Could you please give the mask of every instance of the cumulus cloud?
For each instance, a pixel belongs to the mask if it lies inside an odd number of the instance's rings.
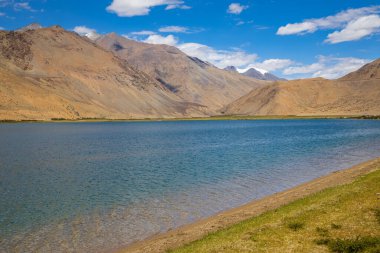
[[[89,28],[85,26],[77,26],[72,30],[82,36],[85,36],[92,40],[94,40],[100,37],[100,36],[96,31],[95,29]]]
[[[307,65],[301,65],[293,66],[286,68],[283,72],[284,75],[296,76],[301,77],[322,77],[330,79],[338,78],[358,69],[372,60],[349,57],[343,58],[324,56],[317,56],[317,62]]]
[[[346,26],[350,22],[364,16],[375,14],[380,12],[380,6],[372,6],[370,7],[366,7],[354,9],[350,9],[340,12],[335,15],[317,19],[309,19],[302,21],[304,22],[288,24],[279,28],[277,32],[278,35],[288,35],[297,34],[312,33],[318,30],[323,29],[329,29],[342,28]]]
[[[150,35],[142,42],[153,44],[164,44],[168,45],[173,46],[177,45],[178,41],[178,39],[172,35],[164,36],[156,34],[152,34],[154,35]]]
[[[288,24],[285,26],[280,27],[277,32],[277,35],[286,35],[299,34],[310,33],[315,32],[318,28],[317,24],[312,22],[306,21],[301,23]]]
[[[165,10],[170,10],[178,8],[183,9],[189,9],[190,7],[184,4],[184,1],[180,0],[113,0],[111,4],[105,9],[108,11],[116,14],[121,17],[127,17],[140,16],[149,15],[151,8],[158,6],[166,6]]]
[[[376,14],[380,13],[380,6],[372,6],[370,7],[366,7],[355,9],[350,9],[340,12],[335,15],[317,19],[309,19],[302,21],[304,22],[288,24],[279,28],[276,35],[288,35],[312,33],[318,30],[337,29],[341,29],[329,34],[325,42],[334,44],[349,41],[359,40],[365,37],[380,32],[380,16]]]
[[[234,66],[238,67],[245,66],[251,63],[256,60],[257,56],[256,54],[250,54],[238,49],[234,50],[218,50],[203,44],[195,43],[184,43],[177,46],[180,50],[189,55],[203,60],[211,63],[220,68],[224,68],[228,66]]]
[[[237,15],[241,14],[244,10],[248,8],[248,6],[244,5],[239,4],[241,3],[231,3],[228,8],[227,12],[233,14]]]
[[[168,33],[185,33],[189,32],[189,28],[180,26],[167,26],[165,27],[161,27],[159,30],[159,32]]]
[[[350,22],[344,29],[340,31],[336,31],[328,35],[328,38],[324,41],[326,42],[334,44],[347,41],[353,41],[358,40],[374,33],[379,32],[380,28],[380,16],[376,15],[365,16],[361,17],[356,20]]]

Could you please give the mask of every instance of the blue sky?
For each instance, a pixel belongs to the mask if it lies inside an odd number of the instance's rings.
[[[163,43],[176,46],[188,54],[210,62],[221,68],[231,64],[242,70],[253,67],[270,71],[288,79],[321,76],[328,78],[335,78],[354,70],[366,63],[380,57],[380,2],[372,0],[234,0],[109,0],[105,1],[43,0],[0,0],[0,28],[8,30],[16,29],[33,22],[46,26],[58,24],[69,30],[74,30],[81,34],[95,37],[112,31],[132,39],[153,43]]]

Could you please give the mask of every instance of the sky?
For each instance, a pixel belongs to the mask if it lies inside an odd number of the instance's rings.
[[[59,25],[68,30],[93,38],[112,32],[115,32],[128,38],[154,44],[168,44],[177,47],[188,54],[209,62],[220,68],[235,66],[242,72],[252,67],[270,72],[288,79],[316,77],[337,78],[357,69],[367,63],[380,57],[380,0],[366,0],[195,0],[106,0],[88,1],[66,0],[0,0],[0,30],[14,30],[32,23],[38,23],[45,27]]]

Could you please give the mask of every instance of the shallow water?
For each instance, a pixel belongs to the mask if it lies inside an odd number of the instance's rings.
[[[280,191],[325,174],[380,156],[380,121],[374,120],[265,120],[261,121],[222,121],[87,123],[56,123],[0,124],[0,252],[104,252],[170,229],[245,203],[257,198]]]

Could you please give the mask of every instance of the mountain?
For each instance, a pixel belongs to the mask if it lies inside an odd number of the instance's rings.
[[[190,57],[175,47],[164,45],[156,45],[139,42],[125,38],[114,33],[102,36],[94,42],[107,50],[113,51],[119,58],[126,60],[136,68],[146,73],[154,78],[184,101],[202,105],[208,113],[214,114],[223,107],[233,101],[242,96],[254,88],[263,86],[267,83],[265,82],[246,77],[239,74],[219,69],[208,63],[194,57]]]
[[[37,23],[33,23],[29,25],[21,28],[16,31],[20,32],[24,32],[30,30],[35,30],[40,29],[43,27],[39,24]]]
[[[342,81],[360,81],[371,80],[380,79],[380,59],[377,60],[367,64],[361,68],[357,71],[351,73],[345,76],[340,79]]]
[[[243,73],[242,74],[249,77],[261,80],[274,81],[285,80],[287,79],[280,78],[268,72],[263,70],[259,70],[254,68],[250,68],[250,69]]]
[[[56,118],[76,119],[81,118],[105,118],[122,119],[129,118],[182,117],[198,115],[205,115],[201,106],[185,102],[167,88],[145,73],[135,69],[125,61],[120,59],[113,54],[96,45],[89,40],[74,33],[66,31],[58,26],[43,28],[34,25],[18,31],[0,31],[0,119],[19,120],[35,119],[45,120]]]
[[[224,70],[232,72],[238,72],[235,66],[226,66],[228,67],[224,68]]]
[[[254,90],[227,106],[222,112],[227,115],[380,115],[380,59],[364,66],[360,69],[341,78],[336,80],[328,80],[321,78],[287,81],[288,82],[279,81],[267,86]]]
[[[287,79],[280,78],[264,70],[254,69],[256,68],[251,68],[246,71],[247,72],[242,73],[242,75],[256,79],[260,80],[273,81],[277,81],[281,80],[285,81]],[[234,66],[227,66],[227,67],[223,69],[230,72],[238,73],[238,71],[236,67]]]

